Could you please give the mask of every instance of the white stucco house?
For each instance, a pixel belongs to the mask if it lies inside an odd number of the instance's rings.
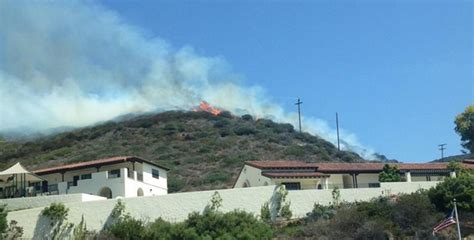
[[[32,174],[41,179],[36,181],[23,181],[22,175],[12,175],[10,182],[4,184],[11,185],[1,190],[11,189],[3,192],[10,194],[3,196],[8,198],[15,197],[54,195],[81,193],[100,196],[108,198],[123,197],[150,196],[167,194],[167,176],[168,168],[158,165],[150,161],[134,156],[120,156],[70,164],[35,170]]]
[[[333,163],[329,162],[321,163],[309,163],[298,161],[247,161],[240,171],[239,175],[234,184],[234,188],[251,187],[283,184],[289,190],[312,189],[351,188],[375,188],[380,187],[379,176],[385,164],[383,163]],[[403,180],[407,182],[430,181],[440,181],[448,176],[455,177],[455,172],[449,169],[447,163],[391,163],[388,165],[394,165],[398,168]],[[474,161],[466,160],[462,164],[464,167],[474,169]]]

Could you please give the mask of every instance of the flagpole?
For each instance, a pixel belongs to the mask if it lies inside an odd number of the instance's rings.
[[[460,225],[458,217],[458,213],[457,208],[456,199],[454,198],[453,200],[455,213],[456,217],[457,231],[458,235],[458,239],[461,240],[462,240],[461,236]]]

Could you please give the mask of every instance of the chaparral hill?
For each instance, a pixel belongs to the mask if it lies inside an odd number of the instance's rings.
[[[297,132],[291,124],[281,124],[265,119],[254,119],[251,115],[235,116],[226,111],[216,115],[203,111],[192,112],[170,111],[162,113],[123,117],[119,120],[111,121],[93,126],[29,140],[16,140],[0,141],[0,167],[4,168],[18,161],[30,169],[35,169],[69,163],[120,155],[137,155],[170,168],[168,187],[170,192],[227,188],[231,187],[245,161],[252,160],[296,160],[312,162],[332,161],[351,162],[360,162],[364,161],[358,154],[345,151],[338,152],[335,146],[319,137],[304,133]]]

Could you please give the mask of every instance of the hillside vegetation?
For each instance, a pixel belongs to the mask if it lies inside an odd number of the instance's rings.
[[[466,159],[474,159],[474,154],[460,154],[462,155],[457,155],[445,157],[442,159],[438,159],[431,161],[434,162],[449,162],[453,161],[457,162],[461,162]]]
[[[226,111],[217,116],[204,112],[190,112],[170,111],[157,114],[144,115],[120,121],[112,121],[91,127],[84,128],[27,141],[0,141],[0,167],[4,168],[18,160],[30,169],[120,155],[135,155],[155,162],[170,168],[169,185],[170,191],[190,191],[231,187],[245,160],[301,160],[313,162],[324,161],[334,161],[355,162],[364,160],[355,153],[343,151],[338,152],[334,145],[318,137],[305,133],[296,132],[291,124],[281,124],[265,119],[254,120],[249,114],[237,118]]]

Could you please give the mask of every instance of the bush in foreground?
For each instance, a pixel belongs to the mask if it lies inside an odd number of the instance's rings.
[[[161,239],[165,240],[194,239],[272,239],[273,233],[270,226],[255,218],[252,214],[241,211],[236,211],[225,213],[214,211],[206,211],[203,213],[191,213],[186,221],[179,223],[170,223],[160,218],[148,224],[141,220],[132,218],[128,216],[110,226],[108,231],[115,237],[121,239]]]
[[[458,177],[454,178],[448,178],[434,188],[431,189],[428,194],[431,200],[436,206],[440,211],[446,211],[453,208],[452,201],[454,197],[457,201],[458,209],[470,212],[474,212],[474,174],[469,173],[461,173]]]

